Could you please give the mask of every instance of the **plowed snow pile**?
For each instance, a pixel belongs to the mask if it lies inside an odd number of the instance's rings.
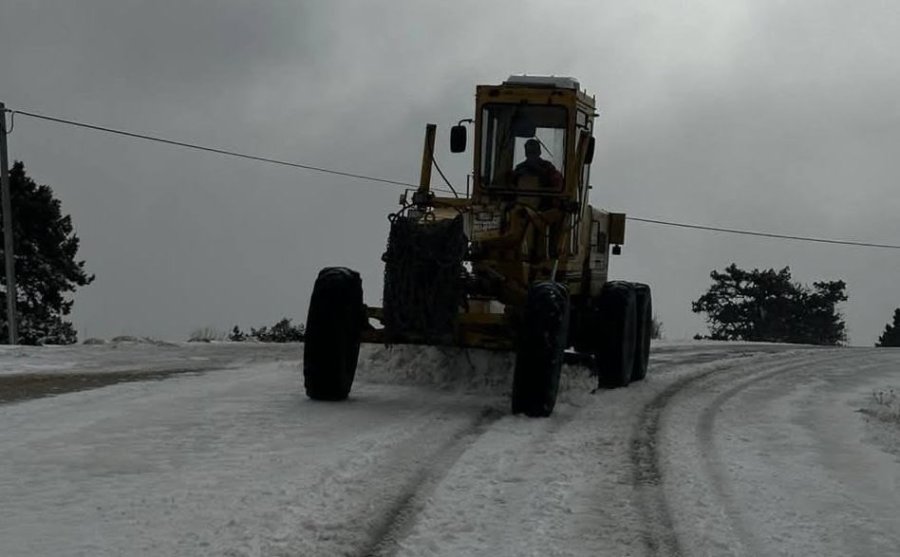
[[[358,380],[379,384],[400,384],[436,387],[443,390],[507,396],[511,390],[515,360],[514,355],[508,352],[440,347],[403,345],[387,347],[379,346],[365,346],[361,351],[357,376]],[[559,401],[565,402],[589,393],[597,387],[597,379],[587,367],[578,365],[564,365],[561,373]]]

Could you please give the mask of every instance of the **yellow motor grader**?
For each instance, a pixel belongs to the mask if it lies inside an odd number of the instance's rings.
[[[555,405],[563,359],[572,356],[592,363],[602,386],[619,387],[643,379],[647,373],[652,316],[650,287],[644,284],[607,280],[609,255],[619,253],[624,242],[625,214],[602,211],[589,205],[589,174],[594,152],[595,99],[583,92],[575,78],[514,75],[499,85],[477,85],[475,115],[451,128],[451,152],[466,151],[468,125],[473,126],[474,146],[471,188],[467,185],[464,195],[438,196],[431,187],[436,125],[427,125],[420,185],[401,196],[399,211],[389,216],[390,232],[384,257],[383,308],[365,306],[359,273],[343,267],[327,267],[319,273],[312,294],[306,326],[304,375],[306,395],[316,400],[342,400],[348,397],[356,371],[360,343],[439,345],[516,351],[512,391],[512,413],[549,417]]]

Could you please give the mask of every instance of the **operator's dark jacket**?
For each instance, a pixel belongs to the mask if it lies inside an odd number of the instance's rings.
[[[517,184],[520,177],[526,175],[533,175],[539,178],[541,187],[559,189],[562,185],[562,175],[551,162],[541,158],[531,159],[527,159],[516,166],[515,171],[515,180]]]

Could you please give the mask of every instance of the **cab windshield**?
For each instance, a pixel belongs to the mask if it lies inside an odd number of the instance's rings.
[[[481,180],[484,186],[490,188],[556,192],[561,191],[564,184],[567,112],[563,106],[539,106],[516,104],[492,104],[485,107],[482,114]]]

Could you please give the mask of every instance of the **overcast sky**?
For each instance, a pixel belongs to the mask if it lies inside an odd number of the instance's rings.
[[[438,160],[457,184],[464,184],[470,156],[449,154],[448,125],[473,114],[475,84],[498,83],[513,73],[573,75],[596,97],[601,113],[596,132],[598,148],[592,172],[593,204],[636,216],[793,234],[900,244],[900,3],[892,1],[664,1],[494,2],[219,0],[0,0],[0,100],[16,108],[380,177],[416,182],[425,123],[439,124]],[[126,334],[182,339],[198,327],[260,326],[285,316],[304,322],[310,290],[319,267],[341,264],[361,270],[368,303],[379,304],[388,212],[394,211],[401,188],[222,157],[56,125],[19,116],[10,139],[10,158],[24,161],[31,177],[54,188],[83,243],[80,254],[97,281],[77,292],[73,320],[82,338]],[[709,286],[709,272],[734,262],[745,268],[790,266],[798,282],[845,279],[850,299],[843,307],[852,344],[872,344],[900,303],[900,252],[748,238],[630,222],[624,252],[610,263],[613,277],[650,282],[667,337],[676,339],[707,331],[702,318],[690,312],[690,303]]]

